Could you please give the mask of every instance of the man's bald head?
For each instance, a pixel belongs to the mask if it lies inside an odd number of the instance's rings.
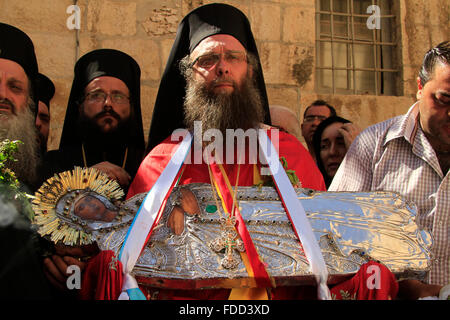
[[[270,105],[270,113],[272,124],[273,126],[277,127],[282,130],[293,135],[300,140],[301,132],[300,123],[295,112],[287,107],[279,105]]]

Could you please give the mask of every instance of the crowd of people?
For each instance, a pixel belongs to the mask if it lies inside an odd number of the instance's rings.
[[[333,297],[341,298],[343,288],[351,295],[363,299],[416,299],[438,295],[450,281],[449,213],[450,209],[450,44],[447,40],[426,52],[417,81],[417,101],[405,114],[362,130],[350,121],[338,116],[334,107],[322,100],[313,101],[305,110],[302,124],[290,108],[269,105],[259,54],[247,17],[235,7],[223,4],[209,4],[191,11],[181,21],[160,83],[146,145],[142,123],[141,106],[140,94],[140,66],[130,55],[114,49],[98,49],[85,54],[75,63],[73,80],[58,150],[47,151],[50,117],[50,102],[55,93],[55,87],[49,78],[40,73],[32,41],[24,32],[11,25],[0,23],[0,140],[22,140],[15,157],[17,161],[7,163],[7,167],[14,172],[24,191],[31,194],[47,179],[57,173],[72,169],[76,166],[96,168],[121,185],[128,199],[137,194],[151,191],[182,142],[173,139],[172,133],[181,127],[195,134],[196,125],[200,122],[203,132],[214,129],[225,137],[228,130],[264,129],[269,138],[278,138],[277,151],[297,177],[301,187],[322,191],[395,191],[418,206],[417,225],[433,235],[432,260],[428,278],[423,281],[412,279],[397,281],[391,272],[380,264],[384,286],[383,291],[374,295],[353,278],[329,287]],[[117,299],[122,290],[118,285],[106,285],[101,268],[111,262],[95,258],[99,253],[95,246],[73,247],[52,244],[36,237],[31,227],[25,227],[0,219],[0,237],[7,246],[0,272],[1,291],[15,298],[84,299],[101,299],[103,290],[112,290],[107,296]],[[233,186],[254,186],[267,177],[260,175],[262,163],[239,162],[236,158],[224,163],[199,160],[191,153],[178,178],[178,185],[194,183],[212,183],[212,177]],[[143,291],[143,297],[161,299],[227,299],[239,295],[251,298],[280,299],[317,299],[314,286],[272,287],[261,288],[243,289],[174,290]],[[69,265],[79,266],[94,292],[68,290],[66,286]],[[270,277],[264,271],[264,263],[252,257],[250,243],[247,249],[255,274],[262,279]],[[228,153],[230,145],[216,137],[217,149],[209,155],[219,157],[221,147]],[[245,149],[245,158],[251,158],[251,150]],[[307,148],[299,141],[302,135]],[[200,148],[208,149],[203,140]],[[364,273],[359,273],[354,277],[364,277]],[[224,211],[230,211],[225,202]]]

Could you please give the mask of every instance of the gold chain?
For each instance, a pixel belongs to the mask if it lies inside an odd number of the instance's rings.
[[[213,195],[217,208],[218,209],[220,218],[223,218],[222,214],[220,210],[219,203],[216,194],[216,192],[213,186],[215,184],[214,182],[214,178],[210,167],[208,163],[208,169],[210,177],[212,191]],[[233,199],[233,204],[231,212],[229,214],[231,215],[229,216],[234,215],[234,210],[236,202],[237,204],[237,200],[236,196],[240,173],[240,164],[238,164],[238,169],[236,178],[236,182],[233,194],[232,193]]]
[[[214,181],[214,179],[212,175],[211,169],[209,165],[209,164],[207,165],[210,177],[212,193],[216,204],[217,209],[219,213],[219,215],[222,220],[223,217],[220,208],[218,200],[216,195],[216,191],[213,185],[215,184]]]
[[[233,199],[232,214],[234,214],[235,205],[237,204],[237,189],[239,180],[240,172],[240,162],[238,165],[238,169],[236,177],[236,182],[233,194]]]

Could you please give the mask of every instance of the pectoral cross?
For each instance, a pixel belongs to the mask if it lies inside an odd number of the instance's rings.
[[[220,237],[210,242],[209,247],[216,252],[222,252],[225,248],[225,255],[221,262],[222,266],[226,269],[234,269],[239,265],[240,261],[239,256],[235,253],[234,253],[233,249],[241,252],[245,252],[245,247],[243,241],[237,237],[237,233],[235,229],[236,217],[229,217],[227,218],[221,218],[220,221],[223,230]]]

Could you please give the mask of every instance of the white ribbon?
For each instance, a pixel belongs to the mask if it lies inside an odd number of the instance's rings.
[[[298,236],[301,243],[310,266],[310,270],[316,277],[318,285],[318,295],[320,300],[331,300],[331,295],[327,283],[328,275],[328,271],[319,246],[313,232],[305,211],[285,171],[280,169],[279,157],[272,143],[263,129],[259,130],[259,142],[260,150],[263,154],[269,167],[278,189],[280,195],[293,224],[294,230]]]
[[[140,255],[150,231],[153,225],[157,220],[161,207],[166,198],[175,179],[190,149],[192,140],[192,136],[186,129],[186,135],[160,176],[145,198],[138,211],[129,229],[119,255],[119,259],[123,267],[124,280],[121,294],[118,300],[127,300],[130,298],[128,290],[135,290],[139,288],[137,282],[131,273]]]

